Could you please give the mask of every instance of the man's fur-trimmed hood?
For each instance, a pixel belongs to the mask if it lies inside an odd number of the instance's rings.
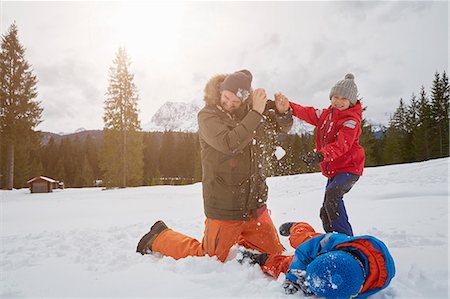
[[[204,89],[204,97],[205,105],[211,104],[216,105],[220,105],[220,97],[221,99],[220,87],[223,82],[225,79],[229,74],[218,74],[220,75],[216,75],[209,80],[206,85]],[[253,90],[250,90],[250,94],[246,101],[250,103],[252,102],[252,100]]]

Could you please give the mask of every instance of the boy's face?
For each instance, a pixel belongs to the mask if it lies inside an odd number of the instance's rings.
[[[335,95],[333,95],[331,99],[331,103],[332,107],[342,111],[345,110],[346,110],[351,106],[351,102],[346,98],[341,96]]]
[[[239,97],[238,97],[232,92],[227,90],[223,90],[221,94],[221,97],[220,102],[223,109],[230,113],[234,112],[236,110],[241,106],[242,102]]]

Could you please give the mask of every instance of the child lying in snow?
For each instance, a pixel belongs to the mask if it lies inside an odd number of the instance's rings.
[[[238,258],[239,262],[248,262],[252,264],[259,264],[264,272],[276,278],[282,273],[286,273],[286,279],[283,286],[287,294],[292,294],[301,290],[307,296],[314,296],[329,298],[364,298],[386,288],[395,274],[395,268],[393,259],[384,243],[376,238],[368,235],[352,237],[343,234],[333,233],[321,234],[316,232],[309,224],[302,222],[297,223],[289,222],[280,226],[280,235],[290,236],[289,240],[292,246],[296,248],[294,256],[271,255],[254,253],[244,250]]]

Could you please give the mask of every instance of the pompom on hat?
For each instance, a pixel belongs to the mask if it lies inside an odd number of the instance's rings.
[[[346,98],[350,101],[352,105],[355,105],[357,101],[358,90],[356,85],[354,81],[354,75],[350,73],[349,73],[347,74],[346,74],[344,79],[337,82],[332,88],[330,94],[330,101],[332,97],[332,96],[336,95],[341,96]]]
[[[251,89],[252,75],[250,71],[244,69],[233,73],[228,75],[222,83],[220,87],[220,91],[227,90],[233,92],[237,96],[243,101],[249,97]]]
[[[313,293],[319,297],[330,298],[350,298],[356,296],[360,291],[365,280],[363,266],[360,261],[350,253],[343,251],[330,251],[319,256],[310,263],[306,270],[306,280],[309,284],[309,288]]]

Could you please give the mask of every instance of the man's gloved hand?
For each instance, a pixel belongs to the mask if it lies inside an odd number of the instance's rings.
[[[238,256],[236,257],[237,261],[241,264],[248,263],[251,265],[257,264],[261,266],[265,266],[264,265],[267,260],[269,256],[267,254],[263,253],[255,253],[248,250],[239,250]]]
[[[307,154],[302,156],[301,159],[309,166],[321,163],[323,161],[323,157],[321,153],[319,152],[308,152]]]

